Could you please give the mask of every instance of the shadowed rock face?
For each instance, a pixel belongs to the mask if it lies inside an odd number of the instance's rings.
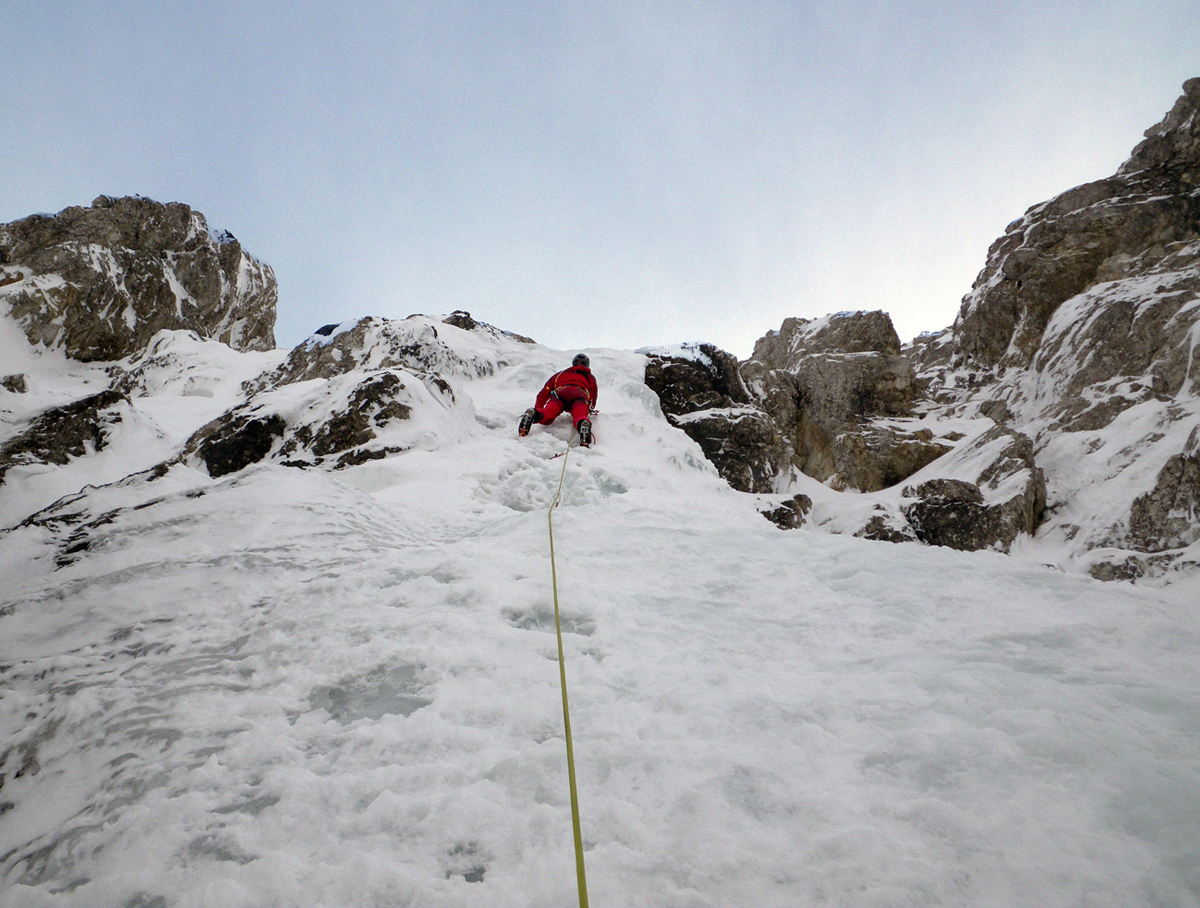
[[[35,215],[0,227],[0,297],[32,343],[62,348],[68,356],[81,361],[118,360],[138,352],[162,329],[188,329],[241,350],[273,350],[277,289],[272,269],[249,256],[231,234],[210,232],[203,215],[180,203],[163,204],[142,198],[112,199],[101,196],[89,208],[71,207],[53,216]]]
[[[269,454],[279,438],[283,436],[286,426],[285,421],[275,413],[259,419],[240,414],[232,417],[226,415],[218,424],[201,430],[207,433],[194,441],[196,452],[203,461],[210,475],[215,478],[236,472],[262,460]]]

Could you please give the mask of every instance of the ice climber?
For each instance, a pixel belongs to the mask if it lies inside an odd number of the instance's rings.
[[[591,445],[593,439],[589,417],[593,413],[598,394],[597,383],[590,369],[590,361],[587,355],[580,353],[573,358],[571,367],[551,376],[537,396],[534,406],[525,412],[519,421],[518,434],[524,438],[534,424],[551,424],[563,411],[569,411],[579,434],[581,445],[586,447]]]

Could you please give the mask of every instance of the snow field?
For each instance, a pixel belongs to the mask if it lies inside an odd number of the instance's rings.
[[[575,883],[545,525],[569,429],[564,420],[517,440],[514,423],[548,374],[571,356],[531,346],[493,376],[454,384],[476,410],[475,434],[333,474],[262,465],[216,481],[180,465],[162,479],[89,490],[79,501],[88,548],[56,570],[62,552],[46,529],[28,527],[1,536],[0,737],[8,750],[0,818],[0,901],[7,906],[533,906],[575,903]],[[690,441],[661,418],[634,354],[588,350],[601,385],[597,448],[571,451],[555,534],[589,891],[595,906],[843,905],[1104,906],[1200,904],[1200,740],[1195,581],[1156,590],[1097,583],[990,553],[971,554],[777,529],[720,480]]]

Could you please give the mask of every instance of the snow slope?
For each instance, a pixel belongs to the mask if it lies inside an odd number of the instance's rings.
[[[475,425],[416,450],[335,472],[262,464],[216,480],[188,464],[119,480],[172,446],[234,399],[248,360],[214,358],[179,341],[180,370],[208,362],[208,397],[184,396],[185,381],[150,383],[102,472],[84,459],[4,489],[0,504],[14,514],[67,485],[103,481],[0,537],[0,905],[9,906],[534,906],[576,902],[545,522],[569,432],[563,423],[517,439],[514,424],[546,376],[571,355],[532,345],[506,345],[495,373],[452,382]],[[1196,577],[1161,589],[1105,584],[1001,556],[777,529],[719,479],[696,445],[664,421],[636,353],[588,350],[601,387],[597,448],[571,451],[555,532],[590,898],[595,906],[1200,906],[1200,672]]]

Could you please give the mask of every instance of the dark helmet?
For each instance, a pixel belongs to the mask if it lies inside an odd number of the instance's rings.
[[[577,366],[590,367],[590,362],[589,358],[586,354],[580,353],[572,359],[572,366]]]

